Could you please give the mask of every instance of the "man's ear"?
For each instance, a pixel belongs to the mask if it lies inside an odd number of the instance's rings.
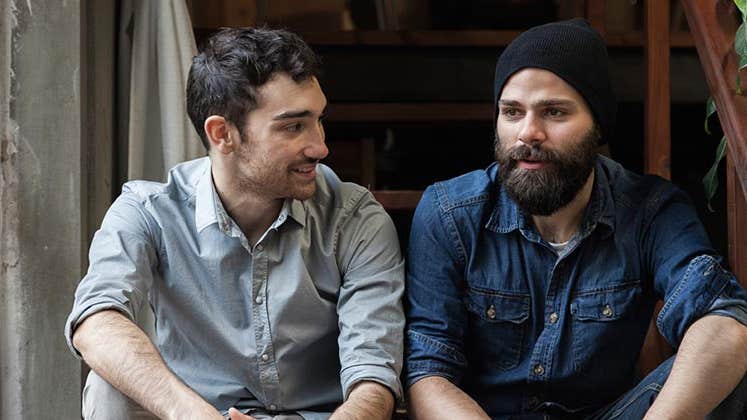
[[[205,120],[204,127],[211,149],[214,149],[223,154],[229,154],[234,151],[237,142],[236,137],[238,134],[233,125],[223,117],[218,115],[211,115]]]

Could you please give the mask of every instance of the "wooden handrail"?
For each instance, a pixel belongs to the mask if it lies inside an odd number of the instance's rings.
[[[738,59],[734,46],[734,37],[739,24],[734,15],[738,12],[732,0],[682,0],[687,18],[710,91],[714,98],[722,128],[728,140],[727,149],[736,164],[735,168],[740,180],[743,193],[747,198],[747,97],[736,94],[735,87]]]
[[[734,37],[739,25],[738,11],[732,0],[682,0],[687,18],[706,78],[707,83],[714,99],[722,128],[727,138],[727,185],[729,253],[731,268],[743,285],[747,285],[747,239],[745,233],[747,222],[747,146],[747,96],[736,94],[735,83],[738,67],[738,57],[734,49]],[[744,81],[747,77],[743,77],[742,92],[747,91]]]

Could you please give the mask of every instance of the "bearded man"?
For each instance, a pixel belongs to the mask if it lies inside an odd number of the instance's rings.
[[[747,364],[747,294],[715,254],[688,198],[677,187],[657,177],[635,175],[611,160],[596,154],[597,146],[612,134],[616,105],[610,84],[606,49],[602,38],[584,21],[580,19],[538,26],[520,35],[505,50],[497,62],[495,83],[496,165],[428,187],[414,216],[408,255],[406,376],[411,414],[416,419],[529,418],[655,419],[742,418]],[[658,298],[665,302],[655,326],[678,352],[641,381],[635,374],[635,365]]]
[[[366,188],[341,181],[330,168],[317,163],[328,154],[322,120],[327,102],[317,79],[318,59],[300,37],[280,29],[224,29],[211,37],[190,68],[186,106],[209,156],[173,167],[166,183],[136,181],[127,183],[108,212],[91,246],[89,271],[79,285],[65,331],[71,349],[93,368],[84,392],[83,413],[86,419],[245,419],[390,419],[395,398],[399,397],[404,317],[400,301],[404,285],[404,266],[392,221]],[[138,328],[134,315],[143,304],[152,306],[156,320],[155,344]]]

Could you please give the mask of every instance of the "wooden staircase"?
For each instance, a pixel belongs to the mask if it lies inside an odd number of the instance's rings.
[[[738,60],[734,47],[734,36],[739,25],[738,10],[732,0],[681,0],[710,91],[715,101],[721,126],[727,138],[727,181],[728,243],[730,267],[743,286],[747,286],[747,98],[736,93],[735,84]],[[669,178],[669,166],[671,145],[669,120],[669,2],[648,0],[646,5],[647,73],[645,163],[646,172]],[[672,350],[659,334],[653,321],[641,352],[638,369],[647,373],[672,354]],[[746,91],[744,81],[747,77],[743,77],[742,92]]]

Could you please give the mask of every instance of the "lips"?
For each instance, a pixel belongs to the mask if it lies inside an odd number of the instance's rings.
[[[532,170],[539,169],[545,166],[547,163],[546,161],[538,160],[518,160],[517,166],[520,168]]]
[[[314,179],[316,176],[316,164],[312,165],[306,165],[294,168],[291,171],[299,176],[303,178],[310,179]]]

